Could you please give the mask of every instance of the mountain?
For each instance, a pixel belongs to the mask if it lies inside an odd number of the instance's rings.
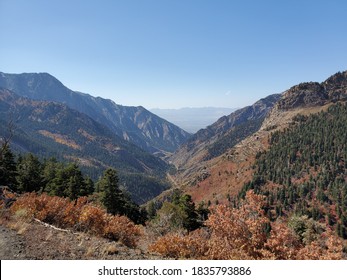
[[[239,110],[226,117],[222,118],[211,126],[194,134],[171,158],[178,169],[177,173],[172,177],[178,184],[183,186],[183,190],[191,195],[196,202],[203,201],[220,202],[227,202],[238,196],[243,187],[251,181],[257,181],[254,175],[257,160],[261,154],[272,148],[271,135],[280,131],[286,131],[294,124],[298,123],[297,116],[301,115],[304,120],[312,115],[321,114],[337,103],[345,102],[347,98],[347,71],[334,74],[322,83],[309,82],[296,85],[278,95],[270,96],[269,102],[265,102],[266,106],[255,106],[255,108],[267,108],[255,115],[253,110],[248,107]],[[245,112],[253,112],[253,116],[259,116],[259,118],[247,118],[230,128],[229,124],[235,124],[231,121],[240,113],[251,116]],[[338,115],[329,114],[324,116],[328,118],[336,118],[327,125],[333,126],[344,111],[340,110]],[[280,166],[280,161],[287,159],[286,152],[275,156],[279,162],[274,164],[275,169]],[[291,149],[290,142],[281,141],[282,148],[289,153]],[[320,133],[318,126],[308,128],[313,136]],[[346,138],[343,127],[337,130],[341,134],[332,137],[343,137],[346,143]],[[338,151],[342,151],[344,147],[340,147]],[[272,172],[264,170],[268,175]],[[295,176],[296,172],[304,171],[293,171]],[[299,133],[296,137],[300,139]]]
[[[274,94],[260,100],[252,105],[238,110],[227,116],[223,116],[216,122],[204,129],[199,130],[170,157],[171,162],[180,170],[190,170],[197,167],[197,163],[202,164],[202,162],[221,154],[239,142],[243,139],[257,131],[260,127],[266,115],[279,99],[281,95],[279,94]]]
[[[37,100],[53,101],[63,103],[73,109],[85,114],[108,127],[118,136],[135,144],[141,148],[152,153],[163,153],[172,152],[177,149],[179,145],[186,141],[190,134],[176,126],[150,112],[141,106],[137,107],[125,106],[119,105],[110,100],[99,97],[94,97],[88,94],[83,93],[70,90],[54,77],[46,73],[36,73],[8,74],[0,72],[0,87],[6,88],[22,96]]]
[[[208,107],[198,108],[193,108],[185,107],[187,108],[175,109],[160,109],[156,108],[154,109],[150,109],[151,112],[177,125],[186,131],[191,133],[195,133],[199,130],[205,128],[209,125],[215,122],[222,116],[228,115],[237,109],[229,108]]]
[[[30,152],[45,158],[53,156],[60,160],[78,162],[82,170],[88,174],[94,179],[98,178],[107,167],[117,168],[122,183],[131,194],[135,202],[142,203],[157,195],[167,188],[168,184],[164,179],[168,166],[165,162],[118,136],[109,128],[97,122],[88,116],[73,109],[64,104],[56,102],[34,100],[19,96],[10,90],[1,88],[0,93],[0,135],[5,136],[8,122],[12,120],[15,125],[14,136],[11,142],[13,149],[18,152]]]

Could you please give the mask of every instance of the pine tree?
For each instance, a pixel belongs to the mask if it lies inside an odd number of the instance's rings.
[[[66,196],[73,200],[77,199],[80,195],[81,190],[85,188],[85,182],[82,174],[77,165],[77,164],[73,163],[69,164],[65,170],[67,176],[65,185],[66,183],[66,188],[65,193],[66,191]]]
[[[201,223],[198,222],[198,215],[196,211],[194,202],[192,200],[191,196],[187,194],[186,194],[182,196],[181,196],[179,205],[185,213],[185,217],[183,221],[183,227],[189,231],[193,231],[201,226]]]
[[[17,166],[17,172],[18,190],[22,192],[31,192],[40,190],[43,186],[43,181],[41,176],[42,172],[42,166],[38,158],[32,154],[28,154],[23,157],[19,159]]]
[[[89,177],[88,177],[84,179],[84,183],[82,188],[81,188],[79,193],[81,197],[82,196],[87,196],[94,193],[94,184],[93,180]]]
[[[16,163],[14,157],[14,156],[8,145],[3,144],[1,148],[0,165],[0,185],[3,185],[8,186],[14,189],[15,189],[16,183]]]
[[[110,213],[114,215],[124,213],[124,209],[125,203],[123,194],[119,187],[119,181],[118,176],[116,170],[109,168],[104,173],[102,177],[98,182],[98,188],[101,193],[101,201],[106,208],[108,213]]]

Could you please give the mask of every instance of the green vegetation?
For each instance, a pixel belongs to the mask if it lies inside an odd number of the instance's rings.
[[[16,167],[15,158],[13,153],[12,152],[9,148],[7,144],[3,144],[1,149],[0,156],[0,183],[4,185],[11,186],[14,181],[15,183]]]
[[[183,230],[189,232],[193,231],[203,226],[205,220],[207,220],[209,211],[204,204],[200,204],[198,208],[196,208],[195,204],[192,200],[191,196],[187,194],[183,194],[180,190],[176,189],[172,194],[164,203],[158,203],[151,201],[147,206],[147,211],[150,222],[150,227],[154,228],[157,234],[164,235],[173,232],[179,232]]]
[[[274,220],[278,216],[294,214],[300,216],[306,216],[314,220],[326,222],[329,226],[334,227],[339,236],[347,239],[347,108],[347,104],[337,104],[330,107],[328,111],[309,116],[297,116],[290,127],[284,131],[273,133],[270,139],[270,148],[267,152],[257,155],[253,180],[244,186],[239,196],[243,197],[248,189],[252,189],[267,196],[268,204],[268,212]],[[268,183],[273,183],[270,187]]]
[[[17,96],[9,91],[1,94],[0,107],[0,144],[5,139],[10,139],[9,143],[14,154],[21,154],[32,153],[41,160],[53,157],[62,162],[77,162],[82,173],[87,175],[96,182],[102,174],[104,170],[110,167],[117,170],[120,182],[131,195],[132,199],[139,203],[144,203],[153,198],[169,187],[166,178],[166,173],[169,167],[165,162],[118,136],[108,128],[87,116],[77,112],[62,104],[50,102],[34,101]]]
[[[259,130],[264,119],[265,118],[261,118],[253,120],[249,120],[241,124],[236,126],[229,132],[224,136],[220,138],[214,143],[208,147],[208,157],[205,159],[210,159],[221,155],[229,149],[231,148],[241,141],[254,133]]]
[[[52,196],[55,196],[68,198],[72,201],[84,196],[91,196],[91,199],[98,201],[106,208],[107,212],[114,215],[117,214],[126,216],[136,223],[144,223],[147,216],[145,211],[141,210],[137,204],[132,201],[128,193],[120,189],[119,179],[116,170],[110,168],[105,171],[103,176],[98,180],[95,188],[93,180],[90,177],[84,176],[79,167],[76,163],[68,163],[64,164],[58,161],[54,158],[46,159],[40,162],[39,158],[32,154],[28,154],[21,156],[16,160],[11,150],[7,147],[2,147],[0,163],[0,184],[9,186],[13,190],[19,193],[26,193],[31,192],[46,193]]]

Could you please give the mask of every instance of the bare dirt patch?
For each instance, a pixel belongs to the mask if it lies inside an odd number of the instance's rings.
[[[130,248],[118,242],[80,232],[63,231],[55,229],[35,221],[18,221],[7,218],[2,214],[0,221],[0,259],[5,260],[13,260],[17,259],[28,260],[38,259],[43,260],[95,260],[99,259],[106,260],[133,260],[160,259],[160,256],[147,253],[142,246],[135,248]]]

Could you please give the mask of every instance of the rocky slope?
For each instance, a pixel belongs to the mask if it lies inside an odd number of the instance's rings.
[[[111,129],[118,136],[135,144],[143,149],[153,153],[158,152],[172,152],[190,136],[190,134],[165,120],[157,116],[140,106],[138,107],[125,106],[119,105],[110,100],[92,96],[87,94],[70,90],[54,77],[47,73],[36,73],[8,74],[0,72],[0,87],[6,88],[22,96],[37,100],[53,101],[63,103],[71,108],[87,115]]]
[[[347,100],[347,71],[343,72],[339,72],[330,77],[325,81],[321,83],[315,82],[302,83],[294,86],[288,90],[284,92],[283,96],[277,105],[277,109],[281,109],[286,110],[301,107],[308,107],[321,106],[330,102],[334,102],[338,101]]]

